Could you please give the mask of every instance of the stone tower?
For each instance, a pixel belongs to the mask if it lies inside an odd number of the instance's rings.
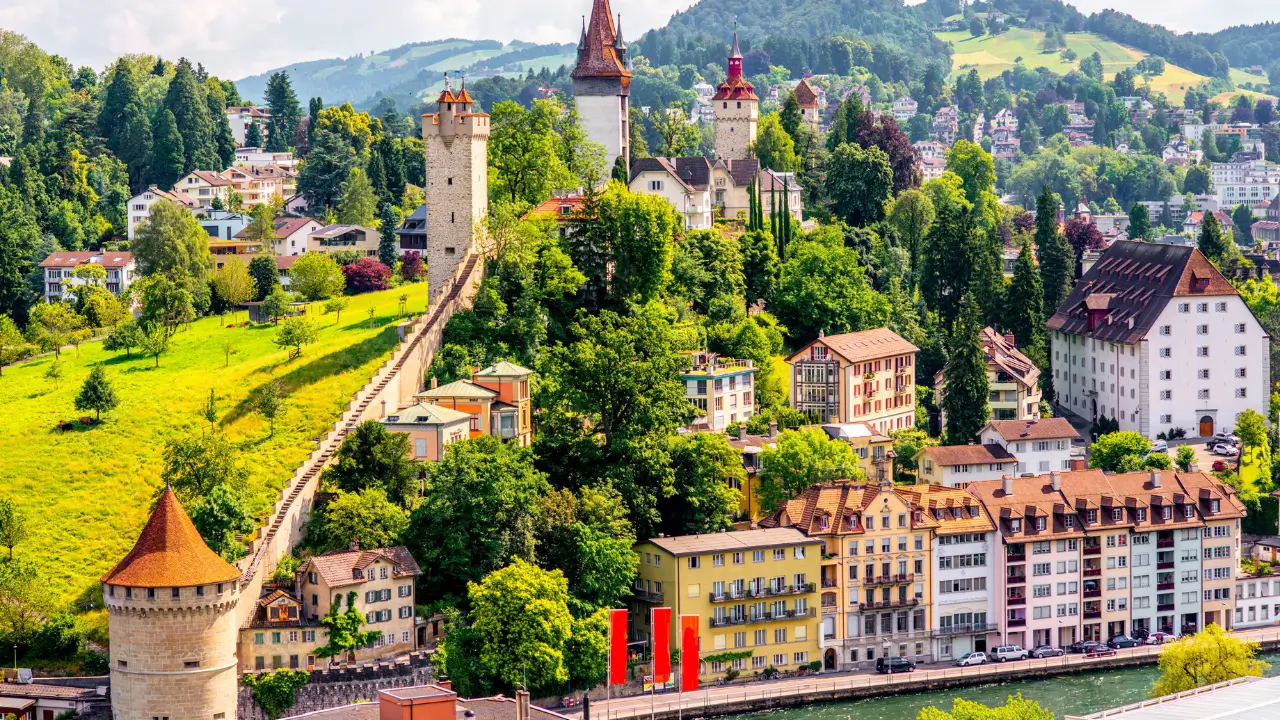
[[[490,133],[490,119],[487,113],[472,112],[474,103],[463,85],[460,92],[454,96],[446,75],[446,88],[438,98],[438,113],[422,115],[422,128],[426,159],[426,170],[427,244],[428,286],[430,302],[434,304],[451,284],[458,265],[477,249],[478,233],[484,232],[483,224],[488,212],[487,144]]]
[[[608,0],[594,0],[589,22],[585,20],[578,50],[577,64],[571,76],[573,80],[573,93],[581,124],[588,138],[604,146],[606,153],[606,173],[611,172],[617,158],[621,156],[629,169],[629,99],[631,75],[626,44],[623,40],[620,27],[620,16],[616,29]]]
[[[101,579],[109,617],[111,698],[114,720],[149,720],[163,716],[173,720],[235,720],[237,708],[237,625],[235,609],[241,572],[209,549],[171,491],[166,489],[132,550]]]
[[[728,59],[728,76],[725,82],[720,84],[712,100],[715,114],[715,153],[718,158],[734,160],[750,157],[752,146],[756,138],[759,113],[759,100],[754,91],[754,86],[744,78],[742,66],[743,60],[739,47],[737,30],[735,26],[731,53]]]

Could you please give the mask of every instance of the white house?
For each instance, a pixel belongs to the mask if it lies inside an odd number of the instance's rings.
[[[156,185],[151,185],[140,194],[130,199],[127,204],[128,214],[128,227],[127,236],[130,241],[135,239],[137,227],[149,218],[151,205],[161,199],[169,200],[189,209],[201,207],[196,201],[184,193],[160,190]]]
[[[267,135],[267,126],[270,120],[270,114],[261,108],[250,106],[233,106],[227,108],[225,112],[235,141],[237,145],[245,145],[248,127],[251,123],[258,125],[264,139]]]
[[[139,276],[133,255],[127,252],[109,251],[61,251],[50,254],[40,265],[44,276],[44,297],[46,302],[53,302],[63,299],[65,291],[71,286],[84,284],[85,281],[71,276],[72,271],[81,266],[91,264],[101,265],[106,271],[105,289],[117,296],[131,285]]]
[[[1070,458],[1073,441],[1079,438],[1078,433],[1064,417],[1024,420],[999,420],[989,422],[978,434],[983,445],[998,445],[1016,457],[1018,474],[1044,474],[1050,471],[1071,470]]]
[[[1269,337],[1232,285],[1196,248],[1182,246],[1121,241],[1108,248],[1079,281],[1048,323],[1054,382],[1061,406],[1088,419],[1115,418],[1121,430],[1136,431],[1151,438],[1180,428],[1190,436],[1212,436],[1216,431],[1233,428],[1240,413],[1249,408],[1267,414],[1269,387]]]
[[[307,252],[309,248],[309,239],[313,233],[317,233],[326,226],[316,220],[306,217],[279,217],[274,220],[275,234],[272,243],[272,253],[277,256],[296,256]],[[246,238],[245,232],[241,230],[233,238],[237,240],[242,240]]]
[[[630,188],[633,192],[657,195],[666,199],[675,207],[682,217],[687,229],[708,229],[712,227],[711,165],[707,159],[701,156],[684,158],[647,158],[632,160]]]
[[[235,165],[254,166],[267,166],[272,165],[281,167],[292,168],[298,163],[291,152],[270,152],[260,148],[242,147],[235,150]]]
[[[196,214],[196,220],[209,234],[211,239],[220,240],[233,240],[252,220],[247,214],[230,212],[226,210],[216,210],[210,209]]]
[[[196,201],[203,208],[211,208],[215,198],[220,198],[224,204],[228,201],[231,191],[235,189],[234,180],[217,172],[196,170],[189,173],[178,181],[174,187],[174,191],[183,193]]]
[[[900,123],[904,123],[913,117],[918,113],[918,102],[909,97],[904,96],[896,99],[892,105],[892,112],[896,120]]]
[[[1280,579],[1274,579],[1270,576],[1256,577],[1242,572],[1237,576],[1236,591],[1236,606],[1233,627],[1237,629],[1270,626],[1280,623]]]
[[[955,488],[963,488],[971,483],[986,480],[996,480],[1015,471],[1018,459],[1002,446],[997,444],[967,445],[925,447],[915,457],[920,481]]]

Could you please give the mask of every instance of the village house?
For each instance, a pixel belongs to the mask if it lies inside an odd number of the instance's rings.
[[[690,368],[680,373],[680,378],[686,389],[686,395],[698,413],[689,428],[695,430],[724,431],[731,423],[744,423],[754,415],[756,399],[755,392],[755,377],[757,370],[751,361],[719,357],[715,353],[697,352],[692,354],[692,363]]]
[[[959,116],[956,108],[948,106],[938,109],[931,126],[930,135],[932,139],[948,147],[955,143],[959,129]]]
[[[1080,439],[1078,433],[1065,418],[1035,418],[1021,420],[995,420],[988,423],[979,433],[979,440],[983,446],[998,445],[1014,456],[1017,462],[1014,471],[1019,475],[1028,473],[1041,474],[1056,470],[1072,470],[1072,450],[1073,442]]]
[[[1001,444],[974,444],[930,447],[922,448],[914,458],[918,468],[919,481],[951,488],[964,488],[974,482],[996,479],[1016,470],[1018,459]]]
[[[297,612],[312,622],[317,622],[330,611],[344,612],[354,606],[365,615],[366,624],[361,627],[362,631],[378,630],[379,636],[373,644],[355,651],[355,661],[399,655],[416,649],[417,634],[415,628],[415,581],[421,570],[407,549],[401,546],[363,550],[353,543],[347,551],[336,551],[308,558],[298,570],[296,599],[302,602]],[[257,669],[259,653],[265,658],[272,644],[265,641],[275,638],[264,633],[263,642],[259,644],[256,631],[250,645],[259,646],[258,650],[250,649]],[[281,599],[279,605],[288,609],[290,599]]]
[[[980,334],[979,339],[985,356],[989,390],[989,401],[992,417],[996,420],[1031,419],[1039,417],[1039,404],[1043,398],[1039,383],[1040,372],[1033,361],[1028,358],[1016,347],[1012,334],[1001,335],[987,326]],[[946,366],[934,375],[936,404],[941,407],[946,394]],[[941,427],[945,430],[946,420],[944,413],[941,417]]]
[[[200,204],[189,196],[182,192],[160,190],[156,185],[150,185],[145,191],[129,199],[127,203],[128,213],[128,229],[127,236],[130,241],[135,239],[138,226],[149,219],[151,206],[156,202],[162,199],[170,201],[190,210],[197,212],[201,210]]]
[[[133,255],[127,252],[111,251],[60,251],[51,254],[40,263],[44,278],[44,298],[46,302],[55,302],[70,297],[70,287],[86,284],[85,280],[73,277],[72,273],[76,268],[86,265],[99,265],[104,268],[106,275],[103,286],[111,295],[119,296],[140,276]]]
[[[380,234],[372,228],[357,225],[336,224],[324,226],[309,233],[305,252],[333,252],[337,250],[353,250],[365,257],[376,257],[380,241]]]
[[[397,410],[388,414],[380,420],[389,432],[406,434],[409,438],[412,457],[416,460],[438,462],[443,458],[447,446],[471,437],[472,415],[461,411],[425,402],[421,402],[415,405]]]
[[[311,218],[305,217],[278,217],[273,221],[275,228],[271,251],[275,256],[295,256],[303,254],[308,251],[310,237],[324,228],[323,224]],[[241,230],[232,238],[236,240],[244,240],[247,236],[245,231]]]
[[[248,128],[250,124],[257,125],[265,141],[268,134],[268,127],[271,116],[265,109],[253,106],[233,106],[227,108],[225,112],[235,141],[238,146],[243,146],[246,142]]]
[[[828,336],[820,332],[819,337],[787,359],[792,373],[791,406],[820,422],[864,422],[881,433],[915,426],[914,377],[914,359],[917,348],[887,328]]]
[[[918,102],[907,96],[896,98],[892,105],[892,113],[895,118],[900,124],[904,124],[918,113]]]
[[[503,361],[474,373],[470,380],[462,379],[440,386],[434,377],[428,389],[415,395],[416,400],[469,415],[469,437],[490,435],[527,447],[532,441],[532,404],[530,390],[532,371],[509,362]]]

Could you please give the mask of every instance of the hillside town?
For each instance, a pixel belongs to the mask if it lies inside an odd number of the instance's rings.
[[[904,718],[1197,718],[1233,706],[1280,712],[1268,661],[1280,647],[1280,506],[1275,333],[1280,331],[1280,136],[1280,67],[1250,64],[1110,10],[1087,17],[1061,2],[926,3],[900,17],[902,38],[850,32],[798,41],[762,30],[756,2],[696,37],[679,31],[712,0],[630,39],[609,0],[586,0],[572,64],[540,73],[517,62],[447,68],[412,108],[299,98],[288,72],[272,73],[258,99],[192,61],[128,53],[105,69],[76,65],[0,29],[0,498],[0,645],[12,645],[14,667],[0,678],[0,713],[24,720],[488,718],[675,718],[745,713],[929,692]],[[962,59],[1023,33],[1038,52],[994,73]],[[1046,688],[1105,674],[1116,686],[1104,699]],[[1169,35],[1167,58],[1142,44],[1153,27]],[[930,38],[915,60],[897,41]],[[968,694],[988,683],[1009,684],[998,696]],[[1077,52],[1108,41],[1123,54]]]

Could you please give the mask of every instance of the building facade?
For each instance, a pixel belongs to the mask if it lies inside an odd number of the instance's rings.
[[[358,661],[395,655],[416,650],[415,613],[415,581],[421,570],[406,548],[397,547],[362,550],[353,544],[349,550],[332,552],[308,558],[298,570],[296,598],[302,602],[302,613],[313,623],[331,611],[344,612],[353,606],[365,615],[366,624],[361,627],[362,631],[377,631],[381,634],[372,645],[358,649],[347,660]]]
[[[102,287],[113,295],[119,296],[140,276],[132,253],[113,251],[59,251],[50,255],[41,262],[40,267],[44,276],[44,298],[46,302],[55,302],[70,297],[70,288],[88,283],[85,279],[74,277],[73,273],[77,268],[87,265],[100,265],[105,271]]]
[[[756,138],[759,115],[759,101],[752,84],[745,79],[742,68],[743,57],[739,49],[737,34],[735,27],[732,47],[728,63],[728,77],[718,88],[711,101],[715,112],[715,153],[718,158],[737,159],[749,157]]]
[[[692,428],[702,430],[723,431],[732,423],[745,422],[755,414],[755,377],[757,370],[753,365],[752,361],[717,357],[714,353],[695,352],[692,367],[679,375],[686,389],[686,396],[699,412],[692,424]]]
[[[996,445],[1002,447],[1016,458],[1016,474],[1030,473],[1040,474],[1071,469],[1072,443],[1080,438],[1077,432],[1065,418],[1037,418],[1029,420],[999,420],[988,423],[979,433],[979,440],[983,446]]]
[[[791,407],[807,414],[817,422],[863,422],[882,434],[898,429],[915,427],[915,386],[914,359],[917,348],[887,328],[880,329],[828,336],[820,332],[818,338],[787,359],[792,374]]]
[[[615,27],[613,15],[608,0],[594,0],[589,20],[584,25],[577,52],[577,63],[571,75],[573,82],[573,93],[581,124],[589,139],[604,146],[606,166],[611,168],[620,156],[624,167],[630,167],[629,137],[629,102],[631,74],[627,49],[619,28]]]
[[[980,342],[985,355],[989,390],[988,402],[993,420],[1027,420],[1040,417],[1039,404],[1043,397],[1039,383],[1040,369],[1017,348],[1013,336],[996,333],[991,327],[985,327],[980,334]],[[946,394],[946,382],[947,370],[946,366],[934,376],[936,404],[941,407]],[[941,417],[942,426],[945,430],[946,418],[944,412]]]

